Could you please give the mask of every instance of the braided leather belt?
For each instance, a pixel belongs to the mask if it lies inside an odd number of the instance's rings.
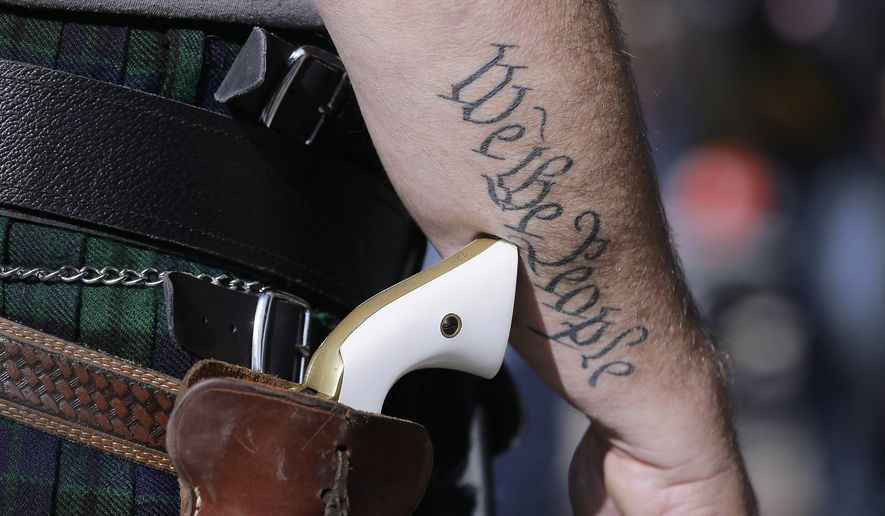
[[[0,414],[43,431],[161,470],[174,471],[166,452],[166,428],[179,385],[176,379],[94,350],[58,339],[4,319],[0,319]]]

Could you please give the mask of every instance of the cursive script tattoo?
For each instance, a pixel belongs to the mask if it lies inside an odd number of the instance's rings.
[[[520,246],[543,305],[562,315],[561,328],[551,333],[529,328],[535,333],[577,352],[581,368],[588,371],[588,384],[595,388],[605,376],[626,377],[634,373],[637,366],[621,357],[615,360],[610,355],[617,350],[632,348],[645,342],[649,336],[649,329],[643,325],[629,325],[620,320],[622,309],[604,302],[604,294],[593,277],[598,261],[605,253],[609,245],[600,215],[589,206],[569,206],[558,193],[557,183],[580,166],[572,157],[555,149],[545,134],[551,119],[549,109],[535,103],[529,105],[533,88],[519,81],[529,67],[512,62],[513,55],[518,55],[518,45],[494,43],[491,58],[463,79],[450,85],[451,91],[437,96],[460,106],[463,122],[488,128],[488,133],[470,150],[488,160],[489,169],[482,173],[490,200],[503,212],[511,213],[513,222],[505,226],[513,232],[507,237]],[[544,245],[545,235],[572,234],[569,240],[578,242],[573,248],[557,253]]]

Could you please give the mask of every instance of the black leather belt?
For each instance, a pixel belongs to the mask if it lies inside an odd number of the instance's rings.
[[[411,273],[424,247],[418,231],[389,186],[340,159],[315,148],[293,144],[271,130],[149,94],[38,67],[0,60],[0,211],[53,224],[62,225],[179,252],[250,275],[269,284],[306,295],[312,303],[348,309]]]
[[[171,333],[182,347],[198,357],[215,359],[300,382],[311,351],[310,340],[311,308],[304,300],[284,292],[269,290],[261,292],[234,291],[184,273],[169,273],[164,280],[167,316]]]

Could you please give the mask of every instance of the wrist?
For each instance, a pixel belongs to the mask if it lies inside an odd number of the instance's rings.
[[[690,447],[690,458],[669,466],[662,466],[639,458],[633,453],[618,447],[598,425],[592,425],[574,453],[569,475],[570,495],[575,514],[622,514],[626,516],[648,514],[755,514],[755,500],[739,454],[735,452],[724,453],[720,448],[728,450],[731,446],[708,449],[702,445]],[[656,451],[659,461],[668,454],[668,450]]]

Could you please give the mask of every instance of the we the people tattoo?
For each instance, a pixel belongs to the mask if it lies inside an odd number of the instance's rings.
[[[604,235],[602,218],[591,207],[566,205],[557,194],[557,182],[580,166],[571,156],[556,151],[544,133],[553,119],[545,106],[532,103],[532,88],[518,81],[528,66],[514,63],[512,57],[518,54],[518,45],[493,43],[490,59],[465,78],[451,85],[451,91],[438,96],[459,106],[462,120],[467,123],[488,127],[488,132],[469,150],[486,158],[489,167],[482,175],[490,199],[503,211],[512,213],[509,239],[520,245],[526,259],[532,279],[544,305],[563,315],[561,327],[553,333],[531,330],[578,353],[581,368],[588,370],[588,384],[595,388],[604,376],[624,377],[632,375],[637,367],[624,359],[613,360],[609,355],[617,349],[638,346],[649,338],[649,330],[644,325],[626,324],[617,318],[623,310],[604,302],[604,294],[593,277],[597,261],[607,250],[609,241]],[[579,243],[566,253],[554,254],[543,245],[545,234],[565,234],[570,231]]]

